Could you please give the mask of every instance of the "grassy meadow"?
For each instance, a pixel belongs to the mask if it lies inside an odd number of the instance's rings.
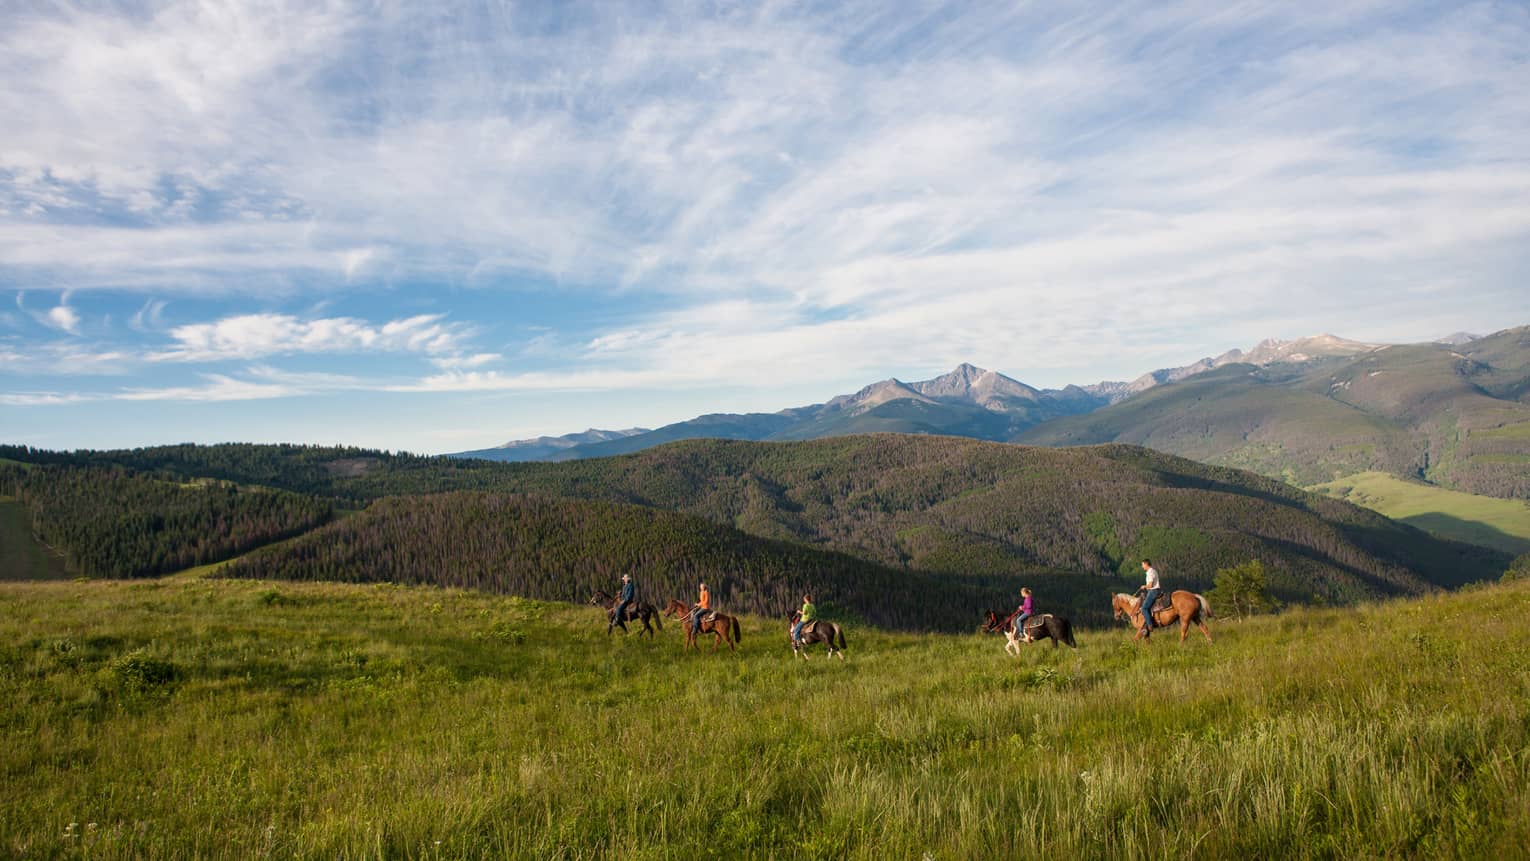
[[[0,584],[0,769],[0,855],[18,858],[960,858],[1479,857],[1519,853],[1530,837],[1530,581],[1344,610],[1303,610],[1241,623],[1213,620],[1214,642],[1132,644],[1126,628],[1081,631],[1079,651],[1032,645],[1020,659],[1006,657],[999,636],[922,636],[850,629],[848,661],[792,661],[781,622],[748,618],[738,654],[684,654],[675,622],[651,640],[605,636],[597,609],[422,587],[246,582],[180,576],[163,580]]]
[[[1517,555],[1530,551],[1530,504],[1522,500],[1488,497],[1405,480],[1381,472],[1366,472],[1307,488],[1371,509],[1389,517],[1450,539],[1487,546]]]

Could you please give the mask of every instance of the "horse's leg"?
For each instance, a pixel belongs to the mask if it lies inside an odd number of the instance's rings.
[[[1197,620],[1197,625],[1205,637],[1206,641],[1210,644],[1211,640],[1208,628],[1204,621]]]

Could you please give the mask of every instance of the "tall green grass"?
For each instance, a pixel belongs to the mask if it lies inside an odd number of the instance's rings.
[[[17,857],[629,858],[1356,857],[1474,857],[1517,854],[1530,840],[1530,582],[1350,610],[1302,611],[1240,623],[1213,621],[1214,643],[1133,645],[1125,628],[1082,632],[1078,652],[1035,646],[1011,660],[997,637],[896,635],[851,628],[848,661],[792,662],[782,621],[747,619],[739,653],[684,653],[673,622],[654,640],[605,636],[598,610],[425,588],[177,581],[0,584],[0,769],[0,854]]]

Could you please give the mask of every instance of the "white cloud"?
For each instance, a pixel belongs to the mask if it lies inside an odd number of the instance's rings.
[[[11,406],[51,406],[77,403],[91,399],[87,396],[75,393],[24,392],[16,393],[0,393],[0,404]]]
[[[378,326],[356,318],[340,317],[303,320],[291,315],[266,313],[231,316],[209,323],[189,324],[173,328],[169,333],[178,345],[149,358],[160,360],[207,362],[228,359],[247,359],[284,354],[383,352],[406,352],[436,355],[452,353],[461,349],[469,333],[466,326],[442,322],[443,315],[421,315],[394,320]]]
[[[503,360],[503,355],[496,353],[476,353],[476,354],[456,356],[440,356],[430,358],[431,363],[444,370],[459,370],[477,368]]]
[[[81,319],[76,311],[66,305],[61,304],[49,310],[40,319],[53,328],[75,335],[79,335]]]
[[[431,316],[376,323],[351,318],[254,314],[180,326],[156,358],[186,362],[380,350],[418,355],[442,372],[413,382],[366,383],[415,390],[541,390],[799,382],[974,361],[1015,371],[1099,364],[1102,349],[1129,374],[1171,345],[1197,350],[1324,330],[1381,339],[1431,323],[1441,305],[1482,308],[1485,320],[1521,314],[1524,241],[1530,236],[1529,14],[1512,4],[1490,5],[1109,3],[950,8],[937,15],[878,3],[758,7],[736,16],[662,5],[641,21],[564,7],[557,38],[491,6],[466,16],[431,7],[169,2],[142,16],[48,8],[17,15],[0,39],[0,115],[30,117],[0,144],[0,270],[14,281],[175,293],[329,296],[355,282],[495,289],[524,277],[583,290],[570,304],[614,293],[640,311],[538,336],[517,354],[479,352],[468,329]],[[132,318],[135,329],[159,330],[162,300],[151,300]]]
[[[238,379],[224,375],[207,374],[201,376],[205,381],[202,385],[151,388],[136,388],[123,390],[109,396],[111,400],[134,401],[235,401],[258,400],[281,398],[308,393],[302,389],[283,383],[258,382]]]
[[[145,332],[156,330],[161,328],[163,324],[163,314],[168,305],[165,300],[150,299],[129,319],[129,326],[136,331]]]

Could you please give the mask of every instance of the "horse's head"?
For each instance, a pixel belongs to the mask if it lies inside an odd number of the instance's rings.
[[[610,596],[603,590],[596,590],[591,596],[588,602],[591,605],[598,605],[606,603],[610,600]]]
[[[999,627],[999,619],[996,611],[990,609],[985,611],[985,621],[983,628],[986,632],[991,632]]]
[[[684,603],[672,597],[665,608],[665,614],[678,618],[686,613],[689,609]]]
[[[1129,620],[1132,603],[1131,597],[1121,593],[1117,593],[1113,595],[1112,601],[1113,615],[1116,620]]]
[[[794,625],[800,620],[801,616],[801,611],[793,611],[789,619],[789,623]]]

